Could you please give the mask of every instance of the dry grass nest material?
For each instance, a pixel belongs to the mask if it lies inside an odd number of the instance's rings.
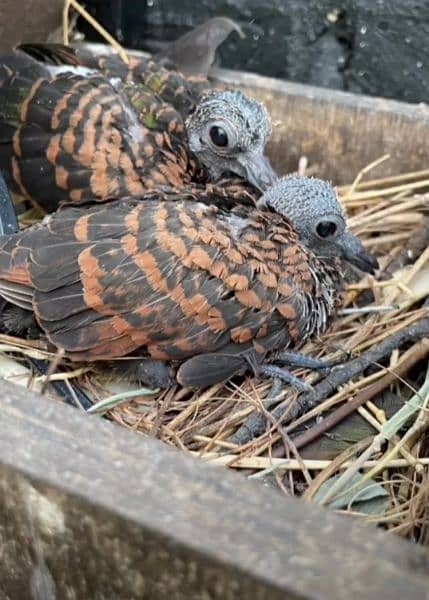
[[[137,390],[130,382],[113,380],[93,365],[72,365],[57,356],[49,380],[73,381],[97,403],[96,409],[123,427],[157,438],[205,461],[239,470],[246,476],[267,482],[285,494],[302,496],[381,525],[403,536],[425,543],[429,542],[429,414],[426,407],[429,399],[429,310],[426,303],[429,293],[429,193],[429,170],[399,176],[362,182],[363,171],[353,185],[339,188],[339,195],[347,210],[351,228],[379,258],[381,269],[375,278],[369,275],[347,286],[343,310],[323,337],[305,345],[303,352],[330,360],[337,358],[344,359],[344,366],[333,370],[328,376],[299,370],[294,372],[313,385],[316,394],[298,394],[292,389],[278,386],[251,376],[195,392],[177,387],[165,391]],[[2,335],[0,339],[0,374],[13,381],[38,389],[45,388],[46,377],[34,376],[25,365],[25,356],[52,360],[39,343]],[[21,215],[21,225],[28,225],[36,218],[32,210]]]

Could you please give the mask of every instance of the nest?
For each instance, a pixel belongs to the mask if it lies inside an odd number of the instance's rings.
[[[344,306],[328,330],[321,338],[306,344],[300,351],[329,361],[338,360],[343,365],[327,375],[299,370],[293,372],[312,385],[315,394],[298,394],[294,389],[251,376],[240,378],[197,392],[177,387],[164,391],[141,389],[90,364],[76,365],[47,353],[41,343],[0,335],[0,374],[13,381],[44,391],[48,383],[60,381],[69,388],[72,401],[79,404],[75,389],[84,390],[95,403],[90,412],[99,412],[124,427],[159,439],[207,462],[238,470],[246,477],[260,480],[280,490],[282,494],[300,496],[382,526],[402,536],[424,543],[429,542],[429,438],[426,433],[429,422],[426,406],[429,400],[429,312],[426,305],[429,292],[429,195],[421,192],[429,188],[429,170],[363,182],[364,169],[352,185],[337,188],[347,211],[351,229],[378,256],[381,268],[376,278],[368,275],[346,286]],[[49,375],[35,376],[25,365],[25,357],[50,360]],[[30,225],[39,216],[31,209],[20,216],[22,226]]]

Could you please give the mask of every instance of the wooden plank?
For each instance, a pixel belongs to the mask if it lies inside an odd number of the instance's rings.
[[[22,2],[15,0],[0,0],[0,52],[8,52],[16,45],[21,42],[27,41],[45,41],[49,35],[61,26],[62,18],[62,14],[63,0],[26,0]]]
[[[380,98],[359,95],[265,77],[252,73],[215,68],[209,73],[214,84],[224,87],[235,87],[266,104],[273,124],[273,132],[267,147],[267,152],[280,175],[296,171],[300,157],[306,155],[311,166],[316,166],[318,175],[339,184],[351,183],[361,169],[386,154],[391,158],[378,166],[368,178],[394,175],[427,168],[427,158],[429,154],[429,106],[422,103],[417,105]],[[133,56],[149,56],[144,51],[128,50]],[[99,51],[100,44],[83,44]]]
[[[2,408],[0,412],[0,532],[2,559],[0,578],[1,598],[88,599],[194,598],[311,599],[429,599],[429,556],[423,549],[317,507],[284,496],[218,467],[210,466],[167,447],[155,439],[130,432],[97,417],[90,416],[2,381]]]
[[[391,158],[378,166],[368,178],[394,175],[427,168],[427,158],[429,154],[429,106],[422,103],[417,105],[380,98],[359,95],[265,77],[252,73],[213,68],[210,75],[215,85],[237,88],[265,103],[273,123],[273,132],[267,147],[267,152],[280,175],[296,171],[300,157],[304,155],[309,159],[309,164],[317,166],[317,174],[338,184],[351,183],[362,168],[386,154]],[[144,51],[128,50],[134,56],[149,56]],[[84,44],[99,51],[100,44]]]
[[[128,598],[307,598],[336,600],[342,598],[429,598],[429,556],[423,549],[307,504],[290,499],[222,469],[211,467],[166,447],[158,441],[125,431],[115,425],[36,396],[2,381],[0,467],[0,533],[2,556],[0,589],[5,599],[25,598]],[[322,174],[339,182],[351,181],[358,169],[388,151],[394,158],[376,173],[392,174],[423,167],[428,150],[429,109],[271,80],[253,75],[221,72],[222,80],[230,85],[234,83],[266,102],[276,124],[270,150],[280,173],[295,169],[299,156],[306,154],[311,162],[319,160]]]
[[[385,154],[390,154],[391,158],[373,172],[378,176],[393,175],[426,168],[429,151],[429,107],[424,104],[415,105],[379,98],[363,96],[263,77],[255,74],[218,69],[213,69],[214,80],[230,87],[235,86],[266,104],[274,124],[272,137],[267,149],[276,169],[282,174],[296,170],[299,158],[303,155],[308,157],[310,165],[316,164],[318,174],[339,184],[352,182],[359,170]]]

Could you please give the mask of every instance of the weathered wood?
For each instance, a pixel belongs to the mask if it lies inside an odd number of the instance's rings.
[[[362,168],[389,153],[390,158],[376,168],[372,176],[389,176],[427,168],[427,158],[429,154],[429,106],[425,104],[414,105],[381,98],[376,98],[278,80],[250,73],[213,68],[211,74],[214,84],[230,87],[236,87],[265,103],[273,123],[273,132],[267,147],[267,152],[280,175],[296,171],[299,159],[304,155],[308,158],[310,166],[317,165],[317,174],[339,184],[351,183]],[[131,50],[131,54],[147,57],[147,53]],[[99,44],[85,44],[89,47],[99,48]]]
[[[26,0],[22,2],[15,0],[0,0],[0,52],[9,52],[16,44],[26,41],[45,41],[49,35],[61,25],[63,0]]]
[[[304,155],[308,158],[310,166],[316,166],[318,175],[339,184],[351,183],[362,168],[389,153],[390,158],[375,168],[372,177],[390,176],[426,168],[429,154],[429,106],[425,104],[414,105],[381,98],[376,98],[278,80],[250,73],[213,68],[210,75],[215,84],[230,87],[237,87],[266,104],[273,124],[273,132],[267,147],[267,152],[280,175],[296,171],[299,159]],[[139,56],[148,56],[143,52],[131,50],[130,53]],[[92,44],[95,49],[99,44]]]
[[[382,599],[429,599],[429,555],[422,549],[314,506],[285,497],[222,469],[206,465],[147,437],[126,431],[113,424],[33,394],[2,381],[2,407],[0,413],[0,529],[1,549],[0,587],[2,599],[67,599],[216,598],[220,599],[247,598]]]
[[[314,506],[285,497],[220,468],[210,467],[164,446],[157,441],[128,431],[0,381],[2,395],[0,459],[0,599],[78,599],[239,598],[377,599],[386,596],[394,599],[429,599],[429,555],[422,549]],[[359,168],[389,151],[393,158],[376,172],[393,174],[423,167],[428,153],[429,109],[280,82],[248,74],[222,72],[222,80],[230,85],[234,83],[266,102],[276,124],[270,150],[279,172],[294,170],[302,153],[320,165],[320,173],[340,183],[352,180]]]
[[[272,0],[268,3],[263,0],[213,0],[205,2],[166,0],[142,3],[117,0],[87,0],[87,6],[93,7],[97,16],[110,31],[118,32],[123,44],[157,52],[168,41],[174,40],[210,18],[221,15],[229,16],[239,22],[246,36],[243,40],[233,34],[223,43],[218,52],[218,60],[227,68],[256,72],[267,76],[304,83],[400,99],[407,102],[429,101],[429,79],[426,74],[429,61],[429,1],[423,0]],[[87,27],[88,39],[96,39],[96,34]]]
[[[234,85],[265,103],[274,122],[273,133],[268,148],[268,153],[279,173],[283,174],[297,169],[299,158],[303,155],[308,157],[310,165],[318,164],[317,173],[339,184],[352,182],[359,170],[385,154],[390,154],[391,158],[375,169],[377,176],[394,175],[427,167],[427,158],[429,154],[429,106],[422,104],[414,105],[378,98],[373,98],[267,78],[255,74],[217,69],[212,72],[217,80],[229,86]]]

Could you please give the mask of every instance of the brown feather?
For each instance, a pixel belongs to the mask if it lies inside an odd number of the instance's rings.
[[[103,74],[95,71],[82,74],[71,65],[69,72],[38,63],[20,51],[0,59],[0,85],[2,92],[0,99],[0,167],[9,173],[17,191],[49,211],[65,203],[79,203],[97,200],[115,199],[130,195],[139,196],[156,185],[184,186],[196,177],[196,167],[190,159],[187,139],[182,118],[175,108],[146,88],[123,85],[116,89]]]
[[[196,357],[179,371],[179,380],[186,384],[207,383],[242,369],[250,362],[257,362],[270,350],[295,343],[311,335],[306,318],[307,298],[320,295],[313,273],[323,274],[335,289],[340,277],[334,260],[332,267],[321,263],[298,243],[294,228],[286,219],[274,213],[242,206],[230,212],[217,207],[194,202],[165,200],[163,195],[154,192],[138,200],[129,199],[88,208],[67,208],[53,215],[48,222],[10,237],[0,238],[0,294],[14,302],[14,298],[31,303],[39,325],[53,344],[64,349],[71,358],[82,360],[105,360],[133,353],[181,362]],[[268,239],[270,251],[276,254],[276,266],[279,274],[272,272],[263,259]],[[296,264],[301,274],[309,272],[309,279],[297,275]],[[291,254],[300,262],[289,265]],[[241,227],[237,229],[237,219],[241,220]],[[26,285],[24,294],[19,286]],[[329,313],[333,306],[324,308]]]

